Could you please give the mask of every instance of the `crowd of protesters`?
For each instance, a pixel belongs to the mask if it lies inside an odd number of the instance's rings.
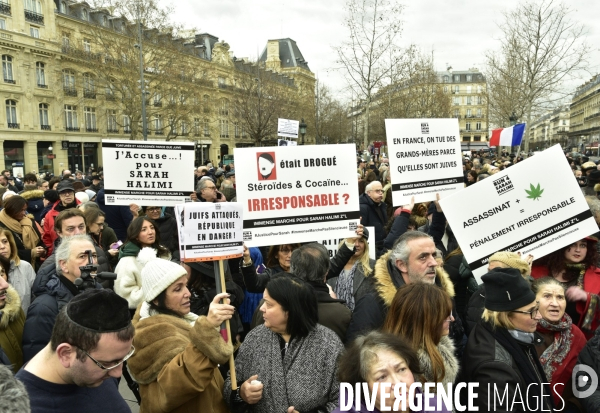
[[[357,154],[357,174],[361,222],[354,237],[343,240],[332,258],[321,242],[246,248],[242,257],[224,261],[225,292],[218,293],[213,262],[180,263],[177,225],[172,208],[159,205],[106,206],[101,168],[88,174],[66,171],[56,177],[27,174],[21,179],[3,170],[0,181],[0,412],[126,412],[130,410],[117,389],[122,374],[138,399],[141,412],[279,412],[296,413],[348,411],[349,395],[340,393],[340,383],[357,384],[378,396],[370,408],[366,399],[351,404],[350,411],[384,411],[397,401],[393,392],[382,404],[382,383],[405,385],[404,399],[424,396],[424,385],[415,393],[407,393],[413,383],[479,384],[477,398],[469,401],[467,392],[455,393],[455,403],[472,403],[482,411],[535,411],[600,412],[600,388],[583,398],[573,391],[573,371],[578,364],[600,373],[600,247],[596,233],[539,259],[502,250],[489,257],[488,272],[478,285],[438,202],[393,206],[388,159]],[[235,166],[207,163],[194,170],[195,191],[189,195],[194,202],[237,202]],[[478,152],[462,158],[466,187],[517,163],[525,157]],[[586,158],[566,156],[595,218],[600,224],[600,166]],[[229,319],[232,341],[226,343],[218,329]],[[435,412],[450,412],[438,397],[429,398]],[[235,380],[228,361],[234,356]]]

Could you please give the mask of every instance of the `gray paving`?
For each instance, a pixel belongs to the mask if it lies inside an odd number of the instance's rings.
[[[127,385],[126,380],[122,377],[119,386],[119,391],[122,396],[128,404],[131,409],[132,413],[139,413],[139,406],[136,401],[135,397]]]

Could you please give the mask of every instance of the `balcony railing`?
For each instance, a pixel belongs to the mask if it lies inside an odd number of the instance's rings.
[[[108,130],[107,128],[107,133],[115,133],[115,134],[119,133],[119,130],[117,129],[113,129],[109,128]]]
[[[86,132],[91,132],[95,133],[98,132],[98,129],[94,127],[95,128],[90,127],[86,127]]]
[[[68,132],[79,132],[81,128],[77,127],[68,126],[64,129]]]
[[[41,130],[45,130],[49,131],[51,130],[51,126],[49,125],[42,125],[40,126]]]
[[[44,84],[39,84],[38,82],[37,87],[42,88],[43,88],[47,89],[48,87],[48,85]]]
[[[12,123],[8,122],[8,128],[13,129],[20,129],[20,124],[18,123]]]
[[[106,100],[113,101],[117,100],[116,99],[116,97],[114,93],[107,93],[105,96]]]
[[[4,78],[4,82],[7,83],[12,84],[16,84],[16,81],[13,79]]]
[[[76,88],[74,87],[69,86],[65,86],[63,87],[64,95],[67,96],[77,97],[78,94]]]
[[[43,25],[44,23],[44,16],[41,14],[32,11],[26,10],[25,11],[25,20],[35,23]]]
[[[157,135],[164,135],[164,132],[162,131],[155,131],[154,134]]]
[[[124,128],[123,133],[126,134],[130,134],[132,132],[131,128]]]
[[[0,13],[2,14],[11,15],[11,7],[9,3],[4,2],[0,1]]]
[[[91,90],[84,90],[83,94],[84,96],[84,98],[91,99],[96,99],[96,92]]]

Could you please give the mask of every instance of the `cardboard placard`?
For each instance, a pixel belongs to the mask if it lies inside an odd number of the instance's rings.
[[[278,129],[277,136],[288,138],[292,138],[297,139],[299,130],[299,121],[279,118],[278,121]]]
[[[290,147],[235,148],[236,169],[237,199],[243,206],[244,224],[244,241],[247,246],[258,246],[279,245],[288,243],[311,242],[316,239],[343,238],[352,236],[357,227],[360,215],[358,201],[358,186],[356,178],[356,158],[353,145],[310,145]]]
[[[399,206],[408,204],[414,195],[416,203],[435,200],[438,192],[442,198],[464,189],[464,178],[463,174],[459,128],[457,119],[385,119],[392,187],[393,206]]]
[[[539,154],[491,176],[471,186],[456,194],[441,200],[440,204],[466,259],[479,282],[481,276],[487,272],[488,258],[498,251],[507,251],[521,252],[523,258],[530,254],[537,259],[597,232],[598,227],[560,146],[556,145]]]
[[[192,172],[194,165],[194,143],[182,142],[177,142],[114,140],[102,140],[102,151],[104,167],[104,185],[107,205],[128,205],[133,203],[143,206],[172,206],[189,200],[190,193],[194,191],[194,176]]]

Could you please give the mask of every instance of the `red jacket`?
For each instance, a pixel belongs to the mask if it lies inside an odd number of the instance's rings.
[[[583,288],[587,293],[587,298],[586,302],[580,301],[576,303],[576,309],[580,316],[580,319],[577,325],[585,335],[588,341],[594,335],[594,331],[600,326],[600,268],[594,266],[587,269],[584,275],[583,284]],[[533,266],[531,276],[536,279],[546,276],[550,276],[549,269],[545,266]],[[587,328],[583,328],[583,322],[588,311],[593,312],[594,314],[591,326]]]
[[[61,211],[56,209],[60,204],[61,200],[58,200],[47,213],[44,219],[44,232],[42,236],[42,240],[48,249],[46,256],[47,258],[53,253],[54,243],[58,236],[54,228],[55,219]],[[76,197],[75,200],[77,206],[81,203]]]

